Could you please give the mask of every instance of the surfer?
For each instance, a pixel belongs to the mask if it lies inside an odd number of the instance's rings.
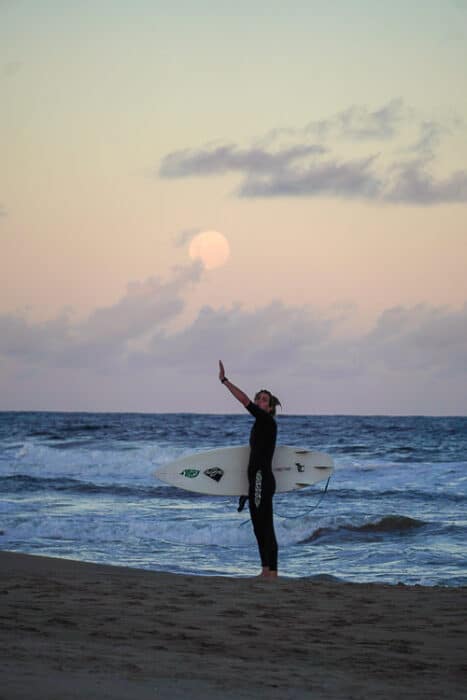
[[[263,389],[257,392],[253,403],[244,392],[229,381],[225,374],[223,363],[219,360],[219,378],[232,394],[256,419],[250,434],[250,456],[248,466],[249,491],[248,496],[250,513],[254,531],[257,541],[262,567],[262,577],[273,578],[277,577],[277,566],[278,548],[274,530],[273,517],[273,497],[276,485],[272,469],[272,460],[275,448],[277,429],[276,422],[274,418],[276,406],[281,405],[279,400],[268,390]]]

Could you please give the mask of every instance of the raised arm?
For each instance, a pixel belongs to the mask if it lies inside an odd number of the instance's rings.
[[[219,378],[222,384],[224,384],[235,398],[246,407],[250,403],[250,399],[244,392],[229,381],[225,374],[223,363],[219,360]]]

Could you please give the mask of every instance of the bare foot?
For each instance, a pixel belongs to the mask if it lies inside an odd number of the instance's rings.
[[[255,578],[260,578],[275,579],[278,577],[278,573],[276,570],[272,571],[267,567],[263,567],[261,574],[257,575]]]

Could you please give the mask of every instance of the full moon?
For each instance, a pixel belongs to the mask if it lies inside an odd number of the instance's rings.
[[[189,247],[189,255],[193,260],[200,259],[206,269],[210,270],[224,265],[230,256],[230,247],[226,238],[220,233],[216,231],[205,231],[196,235],[191,241]]]

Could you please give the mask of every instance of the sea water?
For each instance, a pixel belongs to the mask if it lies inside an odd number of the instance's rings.
[[[236,498],[203,496],[174,488],[159,481],[153,473],[164,463],[191,452],[247,443],[252,420],[249,415],[69,413],[5,413],[0,413],[0,549],[163,571],[207,575],[250,576],[259,572],[259,559],[247,508],[239,515]],[[335,470],[323,497],[324,482],[300,491],[274,496],[275,525],[279,548],[280,574],[291,577],[333,577],[339,580],[453,586],[467,585],[467,417],[292,416],[278,415],[278,443],[329,452],[335,460]]]

